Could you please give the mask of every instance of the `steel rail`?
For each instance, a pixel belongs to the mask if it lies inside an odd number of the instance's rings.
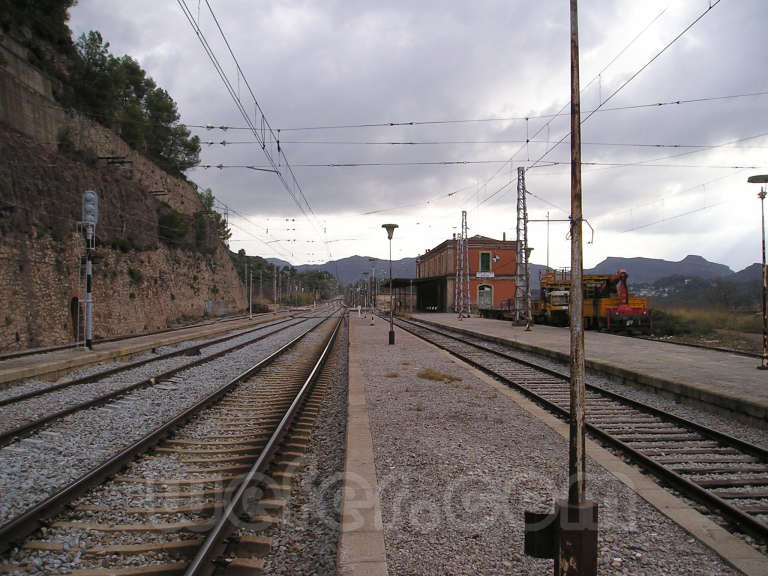
[[[744,530],[763,539],[768,539],[768,525],[754,517],[729,504],[725,500],[642,453],[593,424],[586,423],[587,431],[605,442],[623,451],[642,465],[677,488],[687,496],[715,510]],[[409,321],[400,320],[402,328],[444,350],[508,385],[520,391],[549,410],[565,419],[569,418],[569,411],[562,407],[461,353],[428,339],[404,325],[407,324],[448,337],[511,361],[531,367],[568,382],[569,378],[552,370],[513,357],[504,353],[445,334],[439,330]],[[727,435],[597,387],[589,385],[590,389],[596,393],[608,395],[613,399],[631,404],[633,408],[643,410],[695,429],[702,434],[725,443],[732,443],[768,460],[768,451],[759,447]]]
[[[249,368],[190,407],[184,410],[168,422],[158,427],[120,452],[46,499],[0,527],[0,552],[4,552],[14,546],[20,545],[27,536],[36,530],[47,525],[47,520],[63,509],[70,502],[104,480],[116,474],[138,455],[145,452],[163,440],[200,411],[218,400],[245,379],[249,378],[279,357],[310,333],[318,328],[322,322],[305,331],[253,366]]]
[[[707,436],[711,439],[731,444],[746,452],[758,457],[768,460],[768,449],[764,448],[727,434],[657,408],[593,384],[586,383],[586,389],[636,408],[685,427],[691,428],[703,435]],[[413,325],[426,329],[446,337],[491,353],[555,377],[569,382],[569,375],[505,353],[465,339],[466,337],[473,338],[482,342],[488,342],[502,346],[499,342],[489,339],[485,339],[480,335],[474,335],[462,334],[462,338],[446,332],[441,328],[412,321],[402,320]]]
[[[226,549],[225,539],[231,534],[236,526],[233,517],[240,508],[246,491],[255,478],[264,472],[282,439],[289,430],[295,415],[306,398],[329,355],[345,316],[342,313],[324,349],[304,383],[274,431],[254,464],[245,476],[226,507],[223,513],[209,533],[185,572],[185,576],[199,576],[212,574],[217,567],[214,562]]]
[[[182,371],[193,368],[211,361],[249,345],[253,344],[301,323],[304,319],[295,324],[291,324],[274,331],[201,358],[194,361],[124,387],[47,415],[28,423],[7,431],[0,434],[0,446],[7,445],[19,437],[26,435],[56,420],[73,413],[101,405],[129,392],[158,384],[162,380],[167,379]]]
[[[166,353],[124,364],[48,387],[0,399],[0,407],[32,398],[73,386],[89,383],[129,370],[154,362],[183,355],[245,335],[290,321],[296,317],[291,317],[271,323],[264,323],[252,328],[242,331],[237,334],[230,334]]]

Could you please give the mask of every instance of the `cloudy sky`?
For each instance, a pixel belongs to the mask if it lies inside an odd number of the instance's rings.
[[[392,258],[419,255],[459,230],[462,210],[467,210],[470,234],[515,238],[517,167],[525,166],[530,220],[567,219],[570,200],[568,117],[569,87],[569,4],[566,0],[311,2],[236,0],[80,0],[70,15],[74,34],[99,29],[115,55],[131,54],[178,103],[182,118],[203,141],[201,164],[226,167],[190,170],[189,177],[229,206],[233,249],[301,264],[360,254],[386,258],[389,253],[383,223],[397,222]],[[594,229],[594,242],[584,246],[585,266],[593,266],[607,256],[641,256],[678,260],[692,253],[740,269],[760,259],[760,186],[746,183],[748,175],[768,172],[768,77],[766,73],[768,2],[763,0],[584,0],[579,3],[581,62],[584,215]],[[248,85],[280,141],[300,188],[286,189],[276,174],[249,169],[271,166],[204,50],[181,5],[199,27],[253,124],[261,126]],[[565,222],[542,222],[528,224],[533,262],[562,268],[571,262]],[[242,70],[240,75],[214,20],[214,14]],[[276,159],[276,143],[268,137],[267,151]],[[702,17],[676,41],[672,41],[698,18]]]

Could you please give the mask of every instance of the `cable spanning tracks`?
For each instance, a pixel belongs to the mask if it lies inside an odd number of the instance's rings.
[[[768,451],[762,448],[596,386],[587,384],[587,428],[592,435],[623,452],[685,495],[703,504],[736,525],[739,529],[764,540],[768,538]],[[562,417],[568,417],[570,397],[568,377],[553,370],[538,366],[510,355],[503,345],[480,338],[411,321],[397,320],[400,327],[446,351],[517,389]]]
[[[24,423],[14,426],[10,424],[0,424],[0,447],[31,433],[54,421],[70,414],[109,402],[129,392],[149,386],[160,385],[170,380],[178,373],[208,362],[266,338],[304,321],[306,318],[288,318],[224,336],[162,354],[146,358],[61,383],[0,399],[1,414],[6,422],[22,419]],[[122,383],[105,380],[137,368],[181,356],[196,356],[195,360],[181,363],[170,369],[158,371],[155,375],[129,383]],[[99,384],[65,398],[60,394],[62,390],[95,383]],[[239,341],[216,351],[207,353],[206,349],[235,339]],[[257,334],[252,338],[247,336]]]
[[[0,529],[0,545],[5,552],[0,568],[27,571],[60,572],[64,566],[78,576],[186,574],[190,575],[259,573],[263,566],[261,557],[270,550],[270,540],[263,532],[275,525],[309,438],[325,385],[322,369],[334,346],[344,315],[338,313],[311,328],[204,399],[60,493]],[[33,533],[43,525],[46,531]]]

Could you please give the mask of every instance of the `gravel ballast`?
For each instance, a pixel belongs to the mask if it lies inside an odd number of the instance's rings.
[[[551,574],[552,561],[534,559],[523,555],[523,514],[524,510],[552,511],[554,498],[567,496],[568,442],[470,372],[454,363],[443,353],[398,329],[395,346],[387,346],[386,325],[371,326],[352,315],[351,321],[356,323],[359,357],[367,383],[366,390],[383,517],[388,568],[391,574]],[[656,575],[665,574],[730,575],[739,573],[591,460],[587,460],[587,496],[598,501],[600,507],[599,572],[606,574]]]
[[[113,393],[137,384],[155,375],[180,368],[190,363],[284,328],[287,324],[280,324],[239,335],[233,333],[232,338],[222,342],[212,343],[203,341],[185,344],[182,349],[192,351],[189,356],[183,355],[160,359],[117,373],[95,381],[77,384],[0,407],[0,433],[6,433],[27,424],[100,397],[106,394]],[[74,379],[106,370],[103,364],[97,367],[89,367],[88,371],[77,375]],[[37,380],[10,390],[36,390]],[[50,385],[37,389],[42,390],[49,389]],[[13,398],[14,394],[7,397]]]
[[[106,546],[146,544],[200,538],[207,529],[133,530],[108,531],[88,528],[88,524],[119,526],[130,525],[166,525],[182,522],[210,522],[215,517],[210,510],[192,510],[193,506],[214,503],[210,495],[168,496],[162,493],[169,491],[190,492],[189,488],[174,483],[221,476],[216,470],[224,466],[251,466],[258,454],[246,456],[247,462],[240,463],[225,451],[196,456],[168,451],[169,445],[132,461],[115,481],[107,481],[76,500],[71,507],[54,518],[51,527],[43,529],[32,538],[45,543],[50,549],[25,548],[13,550],[0,563],[25,575],[63,573],[76,569],[120,570],[129,566],[137,568],[164,562],[174,562],[184,559],[172,551],[134,551],[123,554],[99,553],[96,548]],[[327,323],[253,377],[241,383],[220,402],[203,410],[177,432],[175,441],[201,437],[243,439],[243,420],[252,425],[260,423],[268,429],[277,422],[270,423],[276,394],[289,403],[315,361],[310,355],[327,336],[331,326]],[[192,492],[217,485],[213,480],[190,487]],[[225,500],[220,492],[216,500],[223,504]],[[54,549],[64,543],[64,550]],[[246,411],[241,410],[243,405],[250,406]],[[198,448],[207,445],[204,439]]]
[[[0,450],[0,523],[4,523],[95,467],[201,399],[321,320],[312,318],[272,336],[202,365],[177,374],[170,382],[133,391],[104,406],[77,412],[53,423],[44,430]]]
[[[322,405],[317,417],[304,458],[304,465],[297,473],[288,503],[283,512],[281,524],[271,532],[272,541],[272,553],[266,559],[264,575],[292,575],[296,574],[335,575],[338,545],[341,493],[341,475],[344,471],[348,372],[347,328],[345,324],[338,336],[335,350],[324,371],[331,375],[322,399]]]
[[[708,407],[701,403],[693,403],[684,398],[672,398],[660,394],[655,390],[620,382],[605,376],[599,375],[587,370],[587,383],[664,411],[764,448],[768,449],[768,433],[764,427],[746,422],[739,418]],[[496,342],[487,341],[483,344],[490,349],[500,351],[511,356],[558,372],[567,378],[569,374],[568,364],[517,349],[512,345],[503,345]]]

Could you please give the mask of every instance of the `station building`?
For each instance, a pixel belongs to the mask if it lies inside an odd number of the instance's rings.
[[[515,292],[515,276],[517,249],[517,241],[506,241],[506,234],[502,240],[477,235],[468,239],[469,288],[472,310],[487,308],[501,307],[504,300],[514,300]],[[416,290],[415,299],[415,309],[421,311],[450,312],[454,311],[456,279],[456,258],[458,241],[455,237],[445,241],[417,258],[417,277],[412,283]]]

